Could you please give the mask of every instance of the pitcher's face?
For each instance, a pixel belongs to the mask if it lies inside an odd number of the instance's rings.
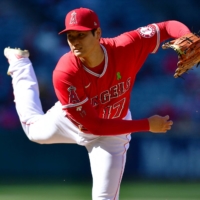
[[[94,33],[94,36],[92,32],[93,31],[77,31],[71,30],[73,31],[67,31],[67,40],[71,50],[74,55],[81,58],[82,57],[88,57],[92,54],[91,53],[97,44],[98,46],[99,44],[99,38],[98,34]]]

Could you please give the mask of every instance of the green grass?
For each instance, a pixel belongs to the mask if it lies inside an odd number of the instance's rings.
[[[156,183],[148,182],[150,183],[145,182],[147,183],[126,183],[122,185],[121,190],[120,197],[121,195],[121,200],[200,200],[200,183]]]
[[[27,185],[19,185],[1,186],[0,189],[0,200],[69,200],[79,200],[83,199],[84,200],[88,199],[87,200],[91,199],[90,194],[90,189],[89,185],[81,185],[83,186],[77,185],[70,185],[66,184],[66,185],[53,184],[49,184],[35,185],[29,184]]]
[[[29,184],[0,184],[0,200],[91,200],[91,184],[85,183],[81,184],[76,183],[48,184],[33,184],[27,183]],[[200,200],[200,183],[165,183],[145,182],[132,182],[128,183],[126,182],[121,185],[120,200]]]

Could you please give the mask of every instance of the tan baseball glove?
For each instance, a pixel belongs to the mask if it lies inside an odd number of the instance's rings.
[[[179,77],[184,73],[191,69],[192,67],[196,65],[197,68],[200,63],[200,36],[196,34],[190,33],[189,33],[177,39],[175,39],[166,43],[162,45],[162,48],[165,49],[171,48],[175,50],[176,51],[178,55],[178,59],[177,68],[175,71],[174,76],[175,78]]]

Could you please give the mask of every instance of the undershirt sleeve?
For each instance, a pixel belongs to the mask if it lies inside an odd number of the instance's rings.
[[[160,38],[161,42],[162,42],[168,39],[173,38],[175,39],[185,35],[191,32],[187,26],[180,22],[175,20],[169,20],[171,21],[167,21],[158,23],[157,24],[160,30],[161,36],[160,34]]]
[[[68,117],[78,122],[82,125],[87,129],[89,130],[89,132],[95,135],[115,135],[139,132],[149,131],[149,124],[148,119],[134,120],[111,119],[105,119],[99,118],[96,111],[91,105],[88,100],[87,102],[82,105],[82,106],[78,108],[78,107],[74,108],[74,107],[64,109],[67,113],[67,117]]]

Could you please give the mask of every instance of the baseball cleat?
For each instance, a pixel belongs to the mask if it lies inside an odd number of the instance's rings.
[[[29,51],[27,50],[22,50],[19,48],[14,48],[16,49],[8,47],[4,49],[4,55],[8,60],[9,64],[11,64],[13,62],[22,58],[28,58],[29,56]],[[11,73],[7,72],[8,75],[11,75],[9,74]]]

